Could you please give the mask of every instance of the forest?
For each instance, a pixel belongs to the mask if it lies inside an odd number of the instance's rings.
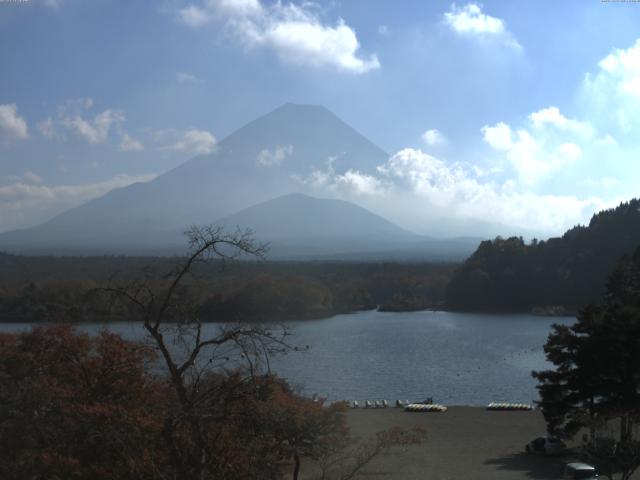
[[[640,242],[640,200],[635,199],[608,210],[594,214],[587,226],[577,226],[567,231],[562,237],[539,241],[535,239],[528,243],[521,237],[501,238],[482,242],[478,248],[454,274],[446,290],[446,304],[451,310],[509,312],[534,312],[544,314],[561,314],[574,313],[584,304],[597,302],[605,291],[606,279],[622,256],[632,254]]]
[[[378,308],[389,311],[414,310],[443,307],[445,287],[457,265],[448,263],[428,263],[420,264],[386,263],[229,261],[215,260],[195,266],[194,273],[185,284],[183,294],[189,297],[205,321],[272,321],[322,318],[336,314]],[[31,257],[0,254],[0,322],[31,322],[62,321],[79,322],[132,319],[137,313],[125,310],[114,312],[99,291],[114,284],[131,281],[141,276],[151,280],[175,267],[182,258],[104,256],[100,257]]]

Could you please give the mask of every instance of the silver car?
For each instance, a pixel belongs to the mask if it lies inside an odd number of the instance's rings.
[[[525,451],[528,453],[551,455],[559,455],[565,453],[566,449],[566,446],[559,438],[548,436],[536,438],[525,446]]]

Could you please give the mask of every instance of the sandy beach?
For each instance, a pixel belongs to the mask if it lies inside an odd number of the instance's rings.
[[[477,407],[450,407],[446,413],[410,413],[396,408],[364,410],[350,410],[347,416],[354,437],[364,438],[376,432],[396,426],[407,428],[420,427],[426,430],[428,439],[420,445],[410,447],[404,452],[392,451],[377,458],[361,472],[357,479],[384,479],[413,480],[417,479],[444,480],[471,479],[475,480],[562,479],[564,464],[577,458],[571,454],[561,457],[547,457],[524,454],[524,445],[534,438],[545,434],[545,424],[540,411],[490,411]],[[640,478],[637,473],[633,478]]]

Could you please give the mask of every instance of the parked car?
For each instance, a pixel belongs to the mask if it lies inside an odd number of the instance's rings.
[[[565,466],[564,474],[563,478],[567,480],[588,480],[597,479],[598,475],[596,470],[593,466],[583,463],[570,463]]]
[[[536,438],[525,446],[525,451],[528,453],[551,455],[558,455],[564,453],[566,450],[566,445],[559,439],[555,437],[546,436]]]

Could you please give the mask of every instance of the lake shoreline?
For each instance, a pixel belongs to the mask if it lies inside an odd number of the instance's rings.
[[[538,310],[534,309],[529,311],[476,311],[458,310],[436,307],[421,308],[417,309],[379,305],[369,308],[359,308],[351,310],[342,310],[333,312],[328,315],[289,316],[279,319],[264,319],[242,320],[234,323],[261,324],[275,324],[304,321],[317,321],[330,319],[340,315],[349,315],[373,311],[383,313],[403,313],[436,312],[482,315],[498,315],[502,316],[517,315],[529,315],[544,318],[552,318],[575,317],[579,312],[568,311]],[[22,319],[9,319],[0,315],[0,324],[13,324],[30,323],[36,325],[44,325],[54,323],[85,324],[93,324],[98,325],[122,322],[135,323],[141,323],[143,320],[130,320],[119,318],[104,320],[60,321],[54,320],[31,321]],[[224,320],[203,320],[202,324],[210,324],[231,323]],[[172,324],[169,320],[163,323]]]

